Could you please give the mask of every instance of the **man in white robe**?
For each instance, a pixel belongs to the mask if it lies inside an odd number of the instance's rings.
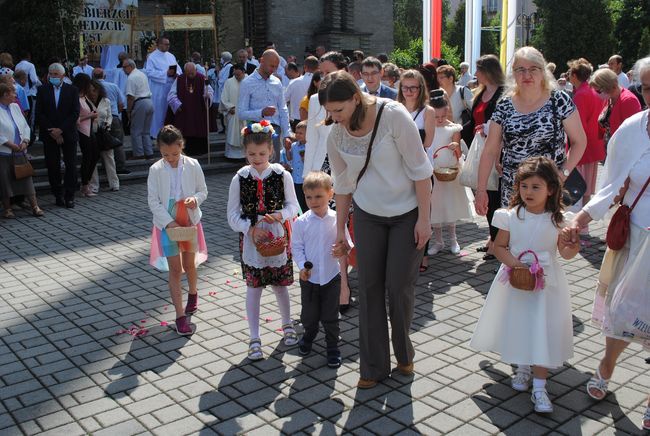
[[[168,104],[167,99],[170,89],[176,78],[182,71],[174,55],[169,52],[169,40],[165,37],[161,37],[158,41],[157,49],[150,54],[147,59],[144,71],[149,80],[149,84],[152,95],[152,101],[154,109],[154,113],[150,133],[151,137],[155,138],[162,127],[166,116]]]
[[[227,123],[226,134],[225,157],[231,159],[243,159],[245,156],[241,141],[241,131],[245,125],[245,122],[240,120],[236,111],[236,107],[239,96],[239,91],[241,82],[246,76],[243,65],[237,64],[232,66],[233,77],[229,78],[225,83],[221,99],[220,110],[224,113]]]

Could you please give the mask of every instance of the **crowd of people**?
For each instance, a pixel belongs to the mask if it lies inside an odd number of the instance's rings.
[[[0,55],[0,133],[0,185],[5,218],[12,218],[14,201],[42,216],[30,177],[18,178],[14,171],[17,155],[25,155],[37,129],[43,142],[50,184],[57,205],[73,208],[78,184],[75,161],[78,143],[81,153],[81,195],[92,198],[98,190],[97,163],[102,158],[111,190],[119,190],[119,174],[125,172],[124,129],[130,128],[134,160],[154,158],[154,140],[162,158],[151,166],[148,182],[149,205],[153,214],[151,265],[169,273],[170,294],[176,311],[176,332],[190,336],[196,328],[189,317],[199,309],[197,266],[208,258],[199,209],[208,194],[201,166],[192,156],[205,155],[207,133],[221,121],[225,136],[226,158],[246,161],[230,183],[226,221],[238,235],[250,338],[247,358],[264,359],[259,329],[260,300],[264,287],[271,286],[277,298],[285,344],[309,356],[321,323],[326,335],[327,366],[340,367],[339,320],[353,302],[348,281],[350,266],[358,270],[360,389],[372,388],[395,371],[412,376],[414,351],[409,334],[414,311],[416,279],[445,248],[457,256],[461,251],[456,225],[485,214],[490,225],[482,259],[501,261],[470,344],[473,349],[499,353],[503,361],[516,366],[511,387],[530,393],[537,413],[550,413],[554,409],[545,387],[548,372],[573,357],[570,287],[557,257],[572,259],[580,250],[580,235],[588,234],[590,221],[603,219],[614,203],[628,220],[612,219],[591,317],[605,335],[605,353],[586,388],[594,400],[603,400],[619,356],[631,341],[650,349],[650,298],[647,266],[650,260],[650,129],[647,106],[650,101],[650,57],[639,60],[629,75],[622,72],[623,60],[617,54],[595,69],[586,58],[571,60],[562,74],[534,47],[519,48],[506,72],[494,54],[477,59],[474,76],[465,62],[456,69],[440,58],[414,69],[401,69],[380,55],[374,57],[355,50],[352,59],[321,47],[305,57],[300,70],[294,56],[282,58],[271,42],[257,60],[250,47],[221,54],[220,64],[207,67],[197,52],[181,67],[169,50],[169,39],[161,37],[142,70],[124,52],[110,75],[81,59],[70,80],[62,63],[52,62],[41,82],[27,54],[15,68],[8,53]],[[302,338],[292,322],[288,287],[294,282],[294,262],[300,278]],[[184,308],[180,277],[187,274],[190,295]],[[641,425],[650,429],[650,399]],[[397,365],[391,369],[391,342]]]

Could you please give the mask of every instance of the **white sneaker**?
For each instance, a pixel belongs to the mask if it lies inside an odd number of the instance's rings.
[[[518,368],[516,371],[514,376],[511,381],[511,387],[515,390],[521,392],[526,392],[529,388],[529,386],[532,376],[530,369],[522,369]]]
[[[427,252],[429,256],[430,255],[434,255],[441,251],[444,247],[444,243],[440,242],[436,242],[431,245],[430,246]]]
[[[535,412],[540,413],[553,413],[553,407],[545,388],[538,388],[533,390],[531,397],[531,401],[534,403],[534,408]]]
[[[452,254],[457,255],[460,253],[461,249],[457,241],[455,241],[451,243],[451,245],[450,250]]]

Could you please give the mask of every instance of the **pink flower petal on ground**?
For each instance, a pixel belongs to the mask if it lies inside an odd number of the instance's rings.
[[[468,255],[469,253],[466,251],[462,250],[459,254],[460,257],[463,257]]]
[[[235,284],[236,285],[232,285],[233,288],[237,288],[239,286]]]
[[[126,333],[127,331],[123,329],[118,330],[116,331],[116,335],[118,335]]]
[[[284,330],[281,328],[277,328],[276,331],[281,332]]]
[[[139,322],[143,324],[146,323],[146,319],[144,319]]]
[[[270,317],[266,317],[265,320],[267,323],[272,321],[273,319]]]
[[[229,284],[232,282],[230,280],[225,280],[227,281],[224,283]]]
[[[164,327],[164,326],[168,326],[168,323],[166,321],[162,321],[161,320],[160,325]]]
[[[248,320],[248,317],[247,316],[243,316],[244,321],[245,320]]]
[[[164,306],[164,309],[165,311],[168,310],[168,306]]]

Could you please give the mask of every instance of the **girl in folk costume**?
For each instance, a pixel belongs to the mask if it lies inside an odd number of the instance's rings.
[[[207,189],[203,172],[198,161],[183,155],[184,140],[180,131],[173,126],[168,125],[163,127],[158,134],[157,143],[163,158],[150,167],[148,179],[148,203],[153,215],[153,225],[150,264],[161,271],[169,271],[169,284],[171,297],[176,313],[175,328],[180,335],[191,335],[194,331],[187,316],[197,311],[198,305],[197,278],[197,266],[207,260],[207,248],[203,231],[200,221],[202,214],[199,206],[207,199]],[[187,276],[189,291],[187,305],[183,308],[182,301],[181,278],[184,271]]]
[[[434,255],[444,248],[442,233],[442,226],[447,227],[451,253],[459,255],[460,249],[456,235],[456,221],[473,218],[471,203],[473,199],[471,192],[465,187],[460,184],[458,177],[450,181],[434,180],[431,198],[431,221],[434,233],[434,241],[430,245],[428,255]],[[458,166],[461,153],[460,145],[462,126],[451,122],[448,118],[450,112],[448,99],[442,90],[434,90],[431,101],[435,114],[435,133],[431,147],[427,148],[427,153],[433,164],[434,171]]]
[[[579,252],[579,240],[573,243],[560,236],[562,229],[570,222],[569,214],[562,211],[561,196],[562,184],[557,166],[547,157],[533,157],[525,160],[518,168],[509,209],[499,209],[494,213],[493,223],[499,230],[495,242],[495,256],[503,263],[490,289],[470,344],[473,349],[500,353],[503,362],[519,365],[511,382],[513,389],[524,392],[530,387],[532,365],[533,389],[531,398],[537,413],[551,413],[553,408],[545,388],[548,368],[559,367],[573,355],[573,330],[568,282],[557,258],[557,252],[565,259],[572,259]],[[527,284],[522,283],[521,272],[526,275]]]
[[[273,151],[272,141],[274,130],[268,121],[263,120],[259,123],[248,124],[242,131],[244,149],[249,165],[241,168],[233,178],[230,186],[227,211],[229,224],[233,230],[240,233],[240,254],[242,266],[242,273],[247,285],[246,308],[250,332],[250,339],[248,357],[252,360],[263,359],[259,329],[260,303],[262,291],[265,286],[271,286],[275,293],[280,311],[285,344],[289,346],[294,345],[299,341],[290,317],[290,300],[287,286],[293,284],[293,271],[290,245],[287,243],[279,254],[271,254],[261,247],[274,241],[283,234],[289,236],[288,228],[290,221],[297,215],[299,208],[291,175],[279,164],[270,164]]]

